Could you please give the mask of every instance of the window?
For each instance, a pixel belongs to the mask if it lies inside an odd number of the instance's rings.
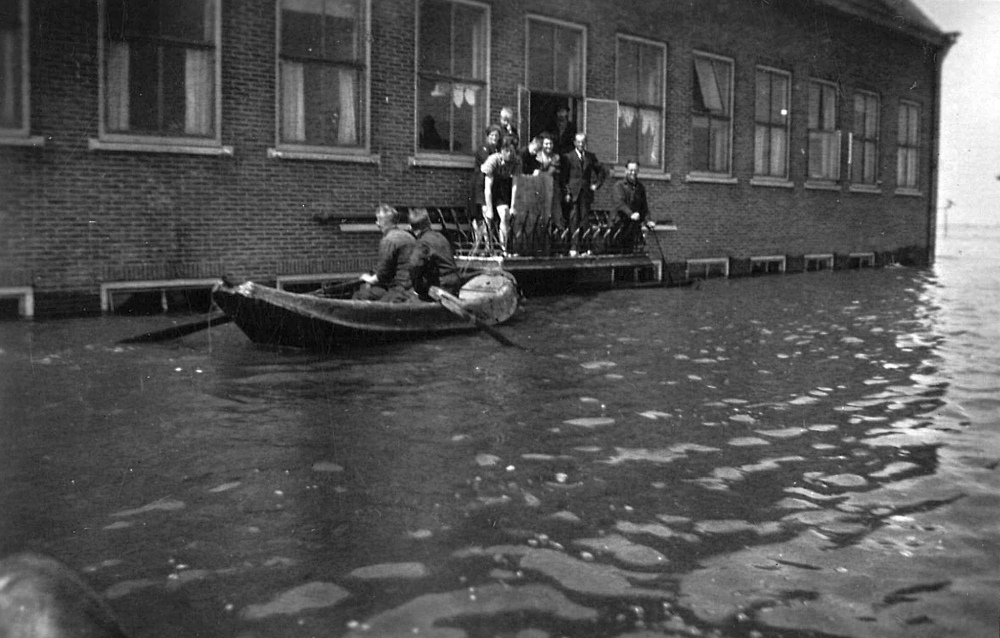
[[[837,181],[840,177],[840,132],[837,128],[837,87],[833,84],[817,81],[810,81],[808,92],[809,103],[808,122],[809,142],[808,165],[808,175],[810,179],[829,181]]]
[[[368,8],[366,0],[279,0],[278,133],[279,145],[290,147],[361,149],[367,145],[366,124],[368,37]]]
[[[104,0],[101,5],[102,97],[101,135],[103,139],[157,138],[158,143],[218,144],[220,106],[217,83],[219,75],[219,0]]]
[[[762,67],[758,67],[756,74],[754,175],[766,177],[788,178],[788,143],[790,114],[789,109],[790,77],[788,73]]]
[[[27,138],[30,128],[29,124],[28,23],[28,0],[0,1],[0,140],[11,138]]]
[[[867,92],[857,92],[854,98],[854,119],[851,140],[851,179],[853,183],[876,186],[878,182],[879,102],[877,95]]]
[[[472,3],[443,0],[422,0],[419,5],[418,27],[417,132],[417,148],[424,152],[474,153],[487,123],[487,76],[489,43],[488,7]]]
[[[696,53],[694,57],[692,113],[692,167],[695,172],[717,173],[728,175],[731,167],[732,101],[733,62],[727,59]]]
[[[583,27],[529,16],[527,20],[527,92],[519,96],[521,111],[521,138],[528,139],[544,132],[557,133],[557,113],[561,107],[568,108],[569,132],[565,134],[569,141],[562,145],[557,138],[557,150],[564,152],[572,149],[572,132],[580,121],[582,98],[584,94],[585,34]]]
[[[920,110],[918,105],[910,102],[900,102],[898,117],[897,152],[897,188],[917,189],[919,185],[919,130]]]
[[[664,116],[664,76],[666,49],[664,45],[618,36],[617,48],[618,150],[618,159],[623,162],[635,158],[644,167],[663,167],[662,135]]]

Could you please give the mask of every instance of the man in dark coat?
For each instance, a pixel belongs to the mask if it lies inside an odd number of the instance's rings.
[[[419,208],[411,211],[409,218],[412,230],[416,237],[409,264],[409,270],[414,292],[423,300],[429,300],[428,292],[431,286],[437,286],[453,294],[457,294],[461,286],[461,280],[450,243],[444,235],[433,229],[426,210]]]
[[[408,300],[411,283],[409,272],[410,257],[415,241],[413,235],[397,226],[399,215],[395,208],[386,204],[379,204],[376,213],[376,224],[383,233],[379,246],[378,261],[373,273],[361,275],[361,279],[365,285],[354,294],[353,298],[362,300],[396,302],[404,302]]]
[[[590,208],[594,198],[594,193],[603,185],[608,173],[594,154],[586,150],[587,141],[586,134],[578,133],[574,139],[575,150],[565,153],[561,159],[561,184],[564,200],[564,208],[569,221],[570,241],[570,256],[577,256],[579,248],[579,236],[590,222]]]
[[[641,236],[643,225],[651,227],[655,225],[649,218],[649,211],[645,188],[638,178],[638,161],[630,160],[626,163],[625,178],[616,183],[614,189],[615,209],[616,217],[613,224],[613,233],[617,238],[617,242],[623,252],[627,253],[631,252]]]

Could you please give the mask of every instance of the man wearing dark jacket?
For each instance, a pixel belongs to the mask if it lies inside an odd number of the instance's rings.
[[[574,139],[575,149],[563,155],[561,159],[561,185],[569,224],[571,249],[570,256],[576,256],[578,252],[579,237],[589,222],[590,208],[594,198],[594,194],[602,185],[607,176],[607,172],[594,154],[586,150],[587,139],[585,134],[579,132]]]
[[[409,270],[414,292],[423,300],[429,300],[428,291],[431,286],[437,286],[453,294],[457,294],[461,285],[461,280],[450,243],[444,235],[433,229],[426,210],[419,208],[411,211],[409,218],[412,230],[416,237],[409,264]]]
[[[401,302],[407,301],[411,283],[409,269],[411,253],[415,243],[413,235],[397,226],[399,215],[395,208],[386,204],[379,204],[376,213],[376,224],[383,233],[379,246],[378,261],[373,273],[361,275],[361,280],[366,284],[353,295],[355,299],[374,301]]]
[[[638,178],[638,161],[630,160],[626,163],[625,178],[615,184],[614,192],[616,217],[613,223],[613,231],[617,237],[617,242],[624,253],[630,253],[640,238],[643,225],[651,227],[656,224],[648,220],[649,212],[645,188]]]

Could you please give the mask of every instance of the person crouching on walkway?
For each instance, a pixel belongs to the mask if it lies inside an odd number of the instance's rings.
[[[360,276],[364,284],[353,296],[354,299],[371,301],[404,302],[408,300],[411,283],[409,271],[411,254],[416,241],[412,234],[397,226],[399,215],[395,208],[386,204],[380,204],[376,211],[376,223],[383,235],[379,245],[378,262],[373,272]]]
[[[409,218],[411,229],[416,237],[409,264],[409,270],[414,292],[422,300],[426,301],[430,300],[428,293],[431,286],[437,286],[452,294],[457,294],[461,286],[461,278],[454,258],[451,244],[443,234],[433,229],[426,209],[416,209],[411,211]]]
[[[484,189],[484,198],[486,202],[484,213],[491,228],[497,219],[500,249],[506,251],[510,225],[510,218],[515,212],[512,207],[515,195],[514,178],[520,171],[516,148],[512,140],[505,138],[501,145],[500,151],[492,155],[483,163],[481,170],[485,176]]]

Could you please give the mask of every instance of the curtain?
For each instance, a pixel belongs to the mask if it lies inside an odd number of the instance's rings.
[[[106,126],[111,131],[128,131],[130,127],[130,102],[129,69],[130,56],[128,44],[123,42],[110,42],[108,49],[108,54],[105,93],[106,97]]]
[[[641,160],[645,166],[659,166],[659,153],[661,120],[659,111],[642,110],[640,113],[641,124],[640,143]]]
[[[213,116],[212,112],[213,96],[213,52],[204,50],[187,49],[185,60],[185,133],[193,135],[210,135],[212,131]]]
[[[354,70],[342,69],[339,73],[339,86],[340,116],[338,122],[337,145],[352,146],[357,144],[356,90],[355,82],[356,78]]]
[[[0,69],[0,103],[0,126],[16,126],[20,118],[17,109],[17,97],[20,87],[16,85],[17,75],[16,70],[20,62],[17,55],[17,41],[20,35],[17,29],[0,30],[0,61],[2,65]]]
[[[786,173],[787,141],[787,130],[775,127],[770,129],[770,156],[769,175],[777,177],[784,177]]]
[[[281,61],[281,137],[282,141],[302,142],[306,140],[305,128],[304,64],[296,62]]]
[[[711,60],[703,58],[695,58],[695,69],[702,95],[704,106],[710,111],[714,113],[720,113],[724,112],[722,99]]]

